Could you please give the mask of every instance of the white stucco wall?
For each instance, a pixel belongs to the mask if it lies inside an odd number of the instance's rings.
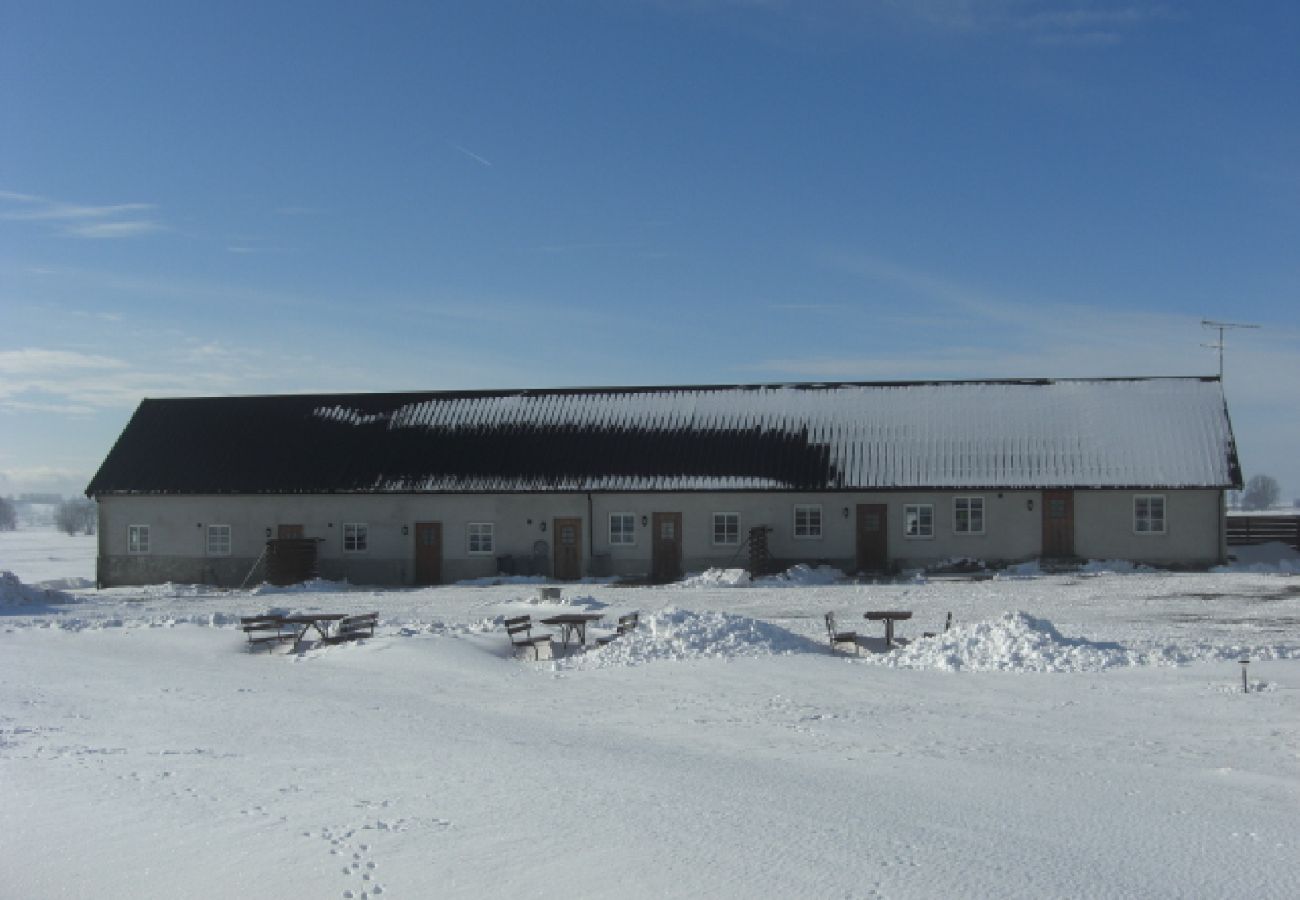
[[[443,581],[496,575],[498,556],[530,556],[537,540],[553,545],[553,519],[570,516],[583,521],[583,572],[606,570],[613,574],[640,575],[650,571],[650,527],[655,512],[682,513],[683,567],[689,571],[714,566],[745,566],[748,558],[743,536],[752,526],[770,525],[769,549],[777,561],[825,562],[851,572],[855,566],[856,504],[871,503],[888,505],[888,554],[896,566],[909,567],[954,558],[1011,561],[1035,558],[1042,547],[1042,503],[1039,491],[952,492],[584,494],[464,495],[116,496],[100,497],[101,583],[124,584],[176,581],[239,584],[280,524],[301,524],[307,537],[320,538],[321,574],[358,583],[413,583],[415,522],[443,523]],[[1082,557],[1131,559],[1161,563],[1209,564],[1221,558],[1221,491],[1166,491],[1167,529],[1163,535],[1137,535],[1133,528],[1133,491],[1076,491],[1075,496],[1075,550]],[[954,529],[954,497],[983,497],[985,526],[981,534],[957,534]],[[904,536],[904,507],[909,504],[933,505],[934,536],[918,538]],[[794,537],[794,506],[821,505],[823,535],[809,540]],[[742,544],[737,546],[712,543],[713,513],[739,513]],[[466,535],[470,522],[493,522],[496,546],[491,554],[471,555]],[[206,553],[208,524],[231,525],[231,555],[213,558]],[[609,514],[630,513],[634,518],[633,545],[609,544]],[[366,523],[369,547],[361,554],[343,550],[343,523]],[[150,525],[150,553],[138,557],[127,553],[127,530],[131,524]]]
[[[1103,491],[1075,492],[1076,544],[1076,555],[1096,559],[1114,558],[1161,564],[1214,564],[1223,558],[1222,529],[1223,492],[1208,490],[1142,492],[1122,491]],[[1137,533],[1134,528],[1134,499],[1139,496],[1159,496],[1165,499],[1165,533]]]

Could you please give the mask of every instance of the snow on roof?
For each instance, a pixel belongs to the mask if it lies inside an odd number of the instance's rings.
[[[1115,379],[568,389],[544,391],[259,397],[144,401],[88,491],[205,492],[353,491],[804,490],[1091,487],[1231,487],[1240,481],[1233,437],[1219,380],[1214,378]],[[167,458],[140,445],[161,430],[170,432]]]

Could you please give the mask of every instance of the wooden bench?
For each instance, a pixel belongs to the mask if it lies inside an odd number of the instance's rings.
[[[860,654],[860,646],[856,631],[838,631],[833,611],[824,614],[828,638],[833,653],[839,644],[853,644],[856,654]]]
[[[296,643],[299,638],[299,632],[296,627],[284,621],[282,617],[271,615],[249,617],[241,617],[241,628],[246,633],[250,649],[263,645],[270,651],[279,643]]]
[[[605,636],[598,638],[596,642],[598,646],[603,646],[628,633],[636,629],[639,624],[639,612],[633,612],[619,617],[617,626],[614,634]]]
[[[506,618],[504,622],[512,648],[513,653],[517,656],[521,648],[532,649],[535,660],[540,660],[540,651],[544,646],[547,650],[548,659],[552,656],[551,645],[552,635],[548,634],[534,636],[531,632],[531,616],[526,615],[516,617]]]
[[[950,610],[947,615],[943,631],[946,632],[951,628],[953,618],[953,614]],[[937,637],[937,632],[923,632],[923,637],[928,638]]]
[[[323,639],[322,643],[329,644],[342,643],[353,640],[358,640],[364,637],[373,637],[378,617],[377,611],[369,613],[347,616],[341,618],[334,633]]]

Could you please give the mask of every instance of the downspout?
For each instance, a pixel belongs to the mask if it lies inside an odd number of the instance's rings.
[[[1226,565],[1228,561],[1227,558],[1227,537],[1226,530],[1227,508],[1227,491],[1220,489],[1219,518],[1219,565]]]
[[[587,574],[592,576],[592,567],[594,563],[594,534],[593,503],[591,491],[586,493],[587,507],[588,539],[589,547],[587,569]]]
[[[87,494],[95,503],[97,547],[96,566],[96,590],[102,589],[107,586],[105,582],[104,562],[106,550],[105,543],[106,541],[101,512],[102,507],[98,497]]]

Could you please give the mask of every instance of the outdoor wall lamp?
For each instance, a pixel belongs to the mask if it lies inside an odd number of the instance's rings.
[[[641,523],[642,527],[646,527],[648,524],[648,517],[644,515],[641,518]]]
[[[540,530],[544,533],[547,529],[547,525],[545,521],[542,521],[539,526]]]
[[[1027,509],[1032,512],[1034,508],[1034,500],[1031,498],[1027,500]]]
[[[844,518],[848,518],[850,514],[850,510],[848,506],[844,506],[842,511]]]
[[[409,535],[409,526],[404,524],[401,528],[401,532],[403,536]]]
[[[268,539],[272,537],[272,530],[269,526],[265,530],[265,535]]]

